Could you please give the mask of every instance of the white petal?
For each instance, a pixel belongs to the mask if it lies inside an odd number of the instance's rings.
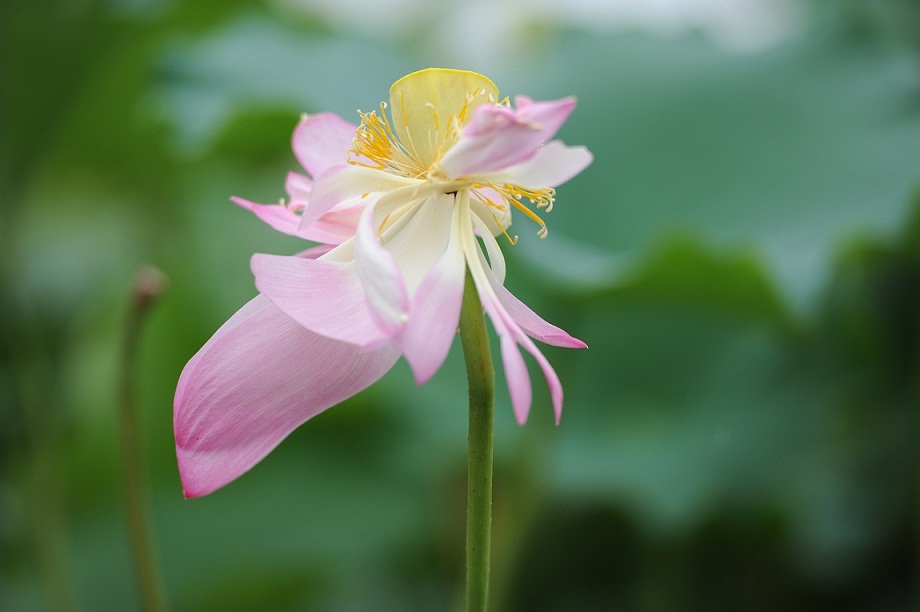
[[[413,370],[418,384],[423,384],[438,370],[446,357],[457,331],[464,287],[465,260],[459,234],[459,207],[455,205],[453,196],[442,195],[428,200],[426,206],[451,210],[449,231],[450,240],[412,297],[408,324],[397,342]],[[430,233],[439,232],[440,228],[432,228]]]
[[[381,244],[373,223],[373,207],[368,207],[362,215],[356,237],[355,262],[357,271],[365,292],[365,299],[369,310],[378,325],[388,336],[393,337],[398,334],[408,319],[409,298],[405,281],[394,256]]]
[[[505,259],[496,239],[489,230],[489,228],[483,220],[474,212],[471,216],[475,226],[479,230],[479,234],[487,251],[489,261],[489,265],[493,274],[499,283],[503,283],[505,279],[506,273]]]
[[[415,291],[446,249],[450,238],[451,220],[454,207],[454,196],[443,194],[426,198],[413,206],[398,221],[384,231],[383,239],[388,250],[394,255],[411,294]]]

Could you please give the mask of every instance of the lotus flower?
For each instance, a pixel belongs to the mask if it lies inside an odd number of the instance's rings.
[[[564,396],[555,371],[531,339],[567,348],[583,348],[587,345],[539,317],[504,287],[505,264],[498,240],[517,241],[507,233],[514,210],[537,224],[540,237],[547,235],[541,214],[552,210],[556,187],[584,169],[593,158],[586,149],[551,140],[576,105],[573,98],[538,103],[520,95],[511,106],[487,77],[468,71],[429,68],[403,77],[391,87],[389,107],[382,103],[379,112],[361,113],[358,127],[332,114],[305,115],[292,136],[295,155],[310,177],[291,172],[286,187],[291,200],[270,206],[234,198],[274,228],[321,244],[297,256],[253,255],[251,265],[260,294],[230,318],[185,366],[177,386],[174,421],[180,475],[187,498],[208,494],[246,472],[303,422],[374,383],[404,355],[419,385],[430,379],[445,359],[457,330],[467,269],[500,341],[501,355],[515,417],[524,424],[531,405],[532,387],[520,346],[535,358],[547,381],[558,423]]]

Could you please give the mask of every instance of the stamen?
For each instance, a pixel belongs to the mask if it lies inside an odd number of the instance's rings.
[[[400,108],[403,121],[403,125],[408,142],[409,148],[403,147],[403,149],[415,159],[421,158],[414,142],[412,133],[409,127],[408,117],[405,106],[405,92],[401,92],[400,97]],[[424,175],[424,169],[417,175],[418,176]]]
[[[505,217],[512,205],[539,226],[538,235],[544,239],[548,233],[547,225],[532,208],[552,212],[555,195],[554,188],[532,189],[512,184],[495,182],[475,183],[463,179],[449,180],[439,168],[438,160],[461,138],[463,130],[469,120],[472,103],[484,95],[484,89],[480,87],[466,95],[460,108],[446,119],[440,116],[437,108],[431,102],[424,105],[433,114],[428,134],[412,134],[408,121],[405,104],[405,92],[401,92],[398,103],[401,111],[403,139],[396,135],[388,117],[386,103],[381,103],[379,110],[366,113],[358,112],[361,119],[348,159],[349,163],[374,169],[409,178],[427,178],[429,186],[443,193],[456,193],[459,188],[468,189],[489,209],[495,222],[512,245],[517,244],[518,236],[511,237],[498,215]],[[429,168],[422,168],[415,138],[428,138],[428,151],[436,152],[436,158]],[[490,94],[488,101],[482,103],[510,107],[510,100],[507,96],[497,103]],[[487,188],[501,194],[501,201],[492,201],[482,193]],[[382,232],[394,217],[386,215],[377,231]],[[529,199],[529,205],[523,202]]]
[[[538,208],[546,208],[546,212],[551,212],[555,195],[555,189],[551,188],[547,188],[540,190],[532,190],[514,185],[504,184],[499,187],[492,186],[510,198],[518,200],[525,198],[529,199]]]
[[[543,239],[549,233],[545,222],[532,210],[521,201],[526,198],[539,209],[544,209],[548,213],[552,211],[555,194],[555,189],[549,188],[534,190],[505,183],[490,183],[483,185],[489,187],[500,193],[505,197],[506,201],[522,212],[529,218],[541,226],[537,234]],[[488,205],[489,201],[485,198],[482,198]]]
[[[548,233],[548,229],[544,221],[530,209],[525,205],[517,200],[509,200],[512,205],[526,215],[531,220],[540,225],[540,229],[538,231],[538,236],[542,239],[546,237]]]
[[[492,217],[496,224],[501,228],[504,235],[508,240],[511,246],[515,246],[517,243],[520,236],[516,235],[512,238],[508,233],[506,229],[502,225],[497,216],[492,212]]]
[[[379,116],[375,110],[368,113],[358,112],[361,122],[355,133],[355,138],[350,153],[357,157],[363,157],[374,163],[368,163],[352,157],[348,160],[351,164],[389,172],[395,174],[412,178],[418,177],[424,173],[417,162],[402,145],[393,130],[386,113],[387,103],[381,103]]]

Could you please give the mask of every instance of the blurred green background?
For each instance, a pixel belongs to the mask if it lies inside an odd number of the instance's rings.
[[[137,371],[152,524],[168,598],[175,610],[448,610],[462,601],[466,423],[464,371],[458,345],[433,381],[417,389],[404,362],[373,388],[306,424],[246,476],[207,498],[185,501],[178,481],[171,428],[172,395],[181,368],[218,326],[255,293],[248,262],[252,252],[295,253],[303,243],[277,234],[227,200],[231,194],[268,202],[283,196],[284,174],[297,167],[288,142],[299,113],[332,110],[348,118],[376,107],[396,78],[427,65],[474,69],[491,77],[505,94],[547,99],[575,94],[580,104],[559,137],[593,150],[596,163],[560,190],[545,241],[521,218],[514,228],[521,242],[507,248],[509,287],[539,313],[591,345],[588,351],[545,349],[567,391],[562,425],[554,427],[543,379],[534,372],[535,402],[528,425],[516,426],[501,377],[497,405],[493,597],[496,610],[916,610],[920,603],[920,4],[908,0],[844,1],[523,2],[317,1],[3,0],[0,14],[0,610],[138,610],[118,464],[117,409],[119,354],[134,275],[144,263],[161,267],[170,284],[144,330]]]

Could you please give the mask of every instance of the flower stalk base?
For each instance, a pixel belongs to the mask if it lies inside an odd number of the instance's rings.
[[[467,270],[459,327],[467,371],[469,396],[467,539],[466,544],[466,612],[483,612],[487,609],[490,566],[494,409],[494,371],[482,304],[471,276]]]

